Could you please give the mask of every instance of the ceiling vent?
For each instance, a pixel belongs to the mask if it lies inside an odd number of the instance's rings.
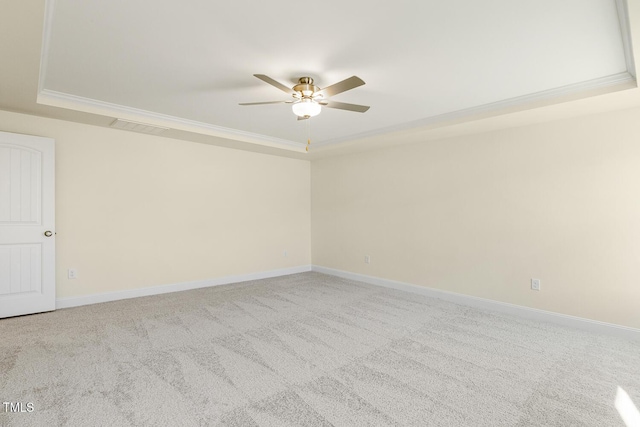
[[[114,128],[126,130],[143,133],[157,135],[169,129],[170,128],[165,128],[137,122],[129,121],[121,119],[116,119],[110,126]]]

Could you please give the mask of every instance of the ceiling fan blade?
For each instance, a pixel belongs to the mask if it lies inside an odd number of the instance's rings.
[[[288,87],[273,79],[265,75],[259,74],[254,74],[254,76],[271,85],[279,89],[288,94],[293,95],[295,94],[295,90],[294,92],[293,89]]]
[[[363,80],[356,76],[351,77],[337,83],[327,87],[319,91],[318,93],[326,97],[330,97],[335,95],[355,88],[365,84]]]
[[[287,103],[291,103],[294,101],[270,101],[266,102],[260,102],[244,103],[240,103],[238,104],[244,106],[251,105],[261,105],[270,104]]]
[[[363,113],[367,111],[370,107],[368,106],[332,101],[324,101],[319,103],[329,108],[332,108],[345,110]]]

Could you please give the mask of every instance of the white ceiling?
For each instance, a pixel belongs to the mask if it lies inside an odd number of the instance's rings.
[[[8,88],[9,99],[0,100],[0,108],[56,116],[46,108],[65,107],[64,118],[106,125],[118,117],[171,128],[166,135],[174,137],[180,132],[216,138],[224,145],[246,149],[270,147],[296,152],[303,151],[309,131],[315,148],[345,146],[356,140],[417,131],[439,123],[466,122],[484,117],[636,86],[631,42],[637,14],[636,0],[632,0],[628,17],[624,0],[495,0],[421,1],[409,0],[375,4],[363,1],[324,1],[312,9],[300,1],[234,2],[157,0],[153,3],[127,0],[22,0],[4,15],[9,31],[23,32],[24,53],[39,50],[37,98],[39,105]],[[333,100],[372,106],[365,114],[325,108],[320,115],[308,121],[297,121],[288,104],[241,107],[240,102],[285,100],[288,96],[251,75],[265,74],[291,87],[300,76],[311,76],[322,88],[353,75],[361,76],[366,85],[335,96]],[[33,74],[33,63],[17,61],[2,79],[24,79]],[[0,48],[10,54],[22,51],[4,42]],[[38,31],[43,46],[31,46]],[[34,10],[41,13],[40,17],[28,17]]]

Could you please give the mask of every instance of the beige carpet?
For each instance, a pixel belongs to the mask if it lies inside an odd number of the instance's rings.
[[[613,404],[618,385],[640,406],[640,343],[526,320],[315,273],[303,274],[56,311],[51,313],[0,320],[0,401],[33,403],[33,412],[8,413],[0,406],[0,425],[15,426],[302,426],[624,426]]]

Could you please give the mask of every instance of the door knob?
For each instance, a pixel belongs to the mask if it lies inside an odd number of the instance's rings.
[[[52,232],[47,230],[47,231],[44,232],[44,236],[49,237],[50,237],[54,234]]]

